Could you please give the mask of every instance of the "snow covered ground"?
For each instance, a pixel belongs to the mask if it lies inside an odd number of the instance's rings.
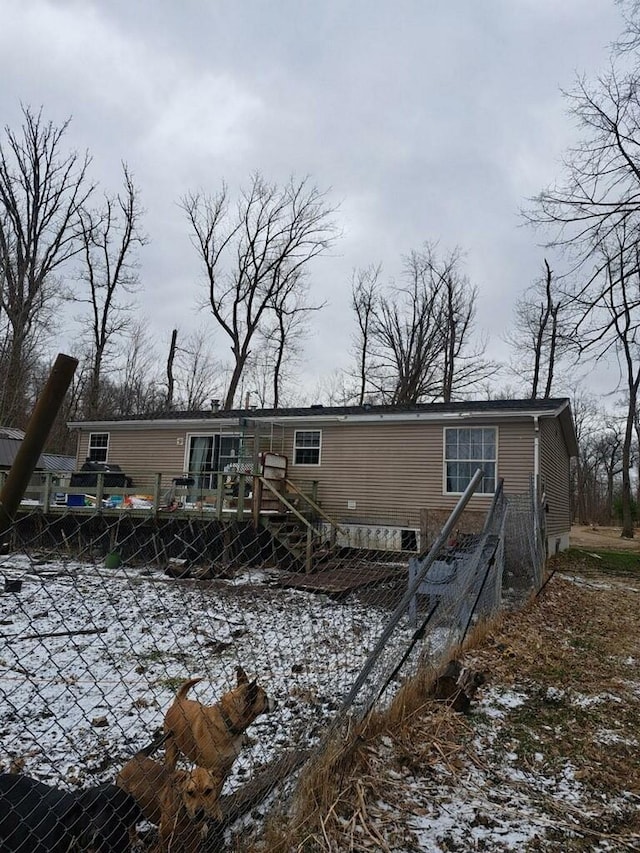
[[[550,770],[542,747],[532,754],[529,766],[523,766],[521,745],[514,741],[511,749],[505,749],[501,739],[508,731],[510,712],[538,700],[522,692],[496,687],[487,689],[470,719],[475,733],[474,745],[465,757],[459,756],[454,774],[444,763],[436,764],[428,774],[398,772],[392,742],[383,743],[378,758],[381,779],[385,777],[388,799],[380,805],[380,822],[399,822],[403,831],[395,835],[394,853],[458,851],[586,850],[615,852],[640,849],[640,839],[633,845],[609,830],[609,826],[638,811],[638,797],[632,790],[620,790],[615,796],[595,796],[589,785],[589,776],[568,757],[561,768]],[[403,802],[407,804],[403,821],[398,821]],[[570,700],[580,707],[580,696]],[[637,741],[627,744],[637,748]]]
[[[259,718],[247,731],[253,743],[238,760],[227,786],[230,790],[259,766],[290,747],[316,744],[351,685],[389,617],[390,609],[352,597],[343,601],[274,587],[272,575],[249,571],[227,581],[172,580],[156,569],[120,567],[116,570],[74,560],[7,555],[0,562],[0,577],[23,581],[20,593],[0,593],[0,629],[4,638],[0,660],[0,763],[5,770],[13,764],[31,775],[54,784],[83,785],[112,779],[120,766],[158,730],[177,686],[188,677],[202,676],[204,681],[193,689],[193,696],[210,705],[235,683],[235,668],[239,664],[279,701],[277,713]],[[406,624],[393,641],[402,644],[412,632]]]
[[[0,558],[0,767],[17,769],[56,785],[75,787],[112,779],[120,766],[155,734],[178,685],[187,677],[204,677],[192,693],[210,704],[234,683],[238,663],[280,703],[277,712],[260,718],[247,730],[251,740],[236,763],[225,789],[229,793],[286,750],[318,744],[394,610],[393,598],[375,590],[338,599],[276,587],[272,573],[247,571],[225,581],[172,580],[156,569],[122,567],[109,571],[102,563],[15,554]],[[528,678],[500,681],[496,666],[515,667],[538,641],[535,621],[516,649],[520,630],[470,663],[493,670],[493,681],[483,687],[469,717],[454,716],[455,737],[426,718],[402,740],[382,737],[372,758],[371,790],[366,813],[392,851],[566,850],[567,839],[583,839],[577,850],[611,851],[640,848],[620,845],[619,827],[638,807],[637,795],[627,788],[599,795],[580,762],[580,754],[567,751],[565,760],[553,758],[549,745],[558,742],[560,754],[573,717],[590,720],[597,740],[623,755],[637,753],[638,741],[618,721],[623,685],[627,704],[639,695],[635,646],[621,648],[619,665],[626,680],[592,691],[552,683],[543,688]],[[538,648],[563,662],[582,649],[567,621],[567,641],[559,633]],[[277,802],[278,793],[234,827],[234,835],[259,830],[262,815]],[[401,653],[414,630],[404,619],[392,640],[391,658]],[[564,599],[608,594],[607,589],[574,584]],[[558,708],[568,729],[545,726],[543,717]],[[441,649],[447,635],[438,632],[428,635],[425,646]],[[2,591],[2,577],[23,582],[20,592]],[[357,827],[357,809],[353,831],[366,848],[366,829]],[[554,601],[539,607],[545,619],[558,608]],[[545,589],[548,597],[565,588],[555,583]],[[589,610],[586,600],[575,606],[581,614]],[[467,744],[459,751],[456,740]]]

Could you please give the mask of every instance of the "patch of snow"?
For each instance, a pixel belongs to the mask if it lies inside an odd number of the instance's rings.
[[[552,686],[549,686],[545,692],[544,697],[547,701],[552,702],[560,702],[564,700],[567,695],[567,691],[563,689]]]
[[[570,703],[582,708],[587,708],[600,705],[604,703],[611,702],[621,703],[622,699],[620,697],[610,693],[609,692],[598,694],[587,695],[573,692],[570,693]]]
[[[490,718],[498,719],[504,717],[507,712],[521,706],[529,699],[526,693],[505,689],[501,687],[491,687],[484,690],[480,700],[474,705],[474,712],[482,714]]]
[[[605,744],[622,744],[634,747],[637,747],[639,742],[636,738],[624,738],[620,736],[620,734],[610,729],[599,729],[594,736],[594,741]]]

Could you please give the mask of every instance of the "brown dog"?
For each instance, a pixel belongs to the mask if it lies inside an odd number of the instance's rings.
[[[208,835],[208,820],[218,822],[223,819],[218,802],[224,779],[214,777],[210,771],[197,766],[191,770],[171,770],[165,765],[153,760],[142,751],[134,756],[117,775],[116,784],[131,795],[136,800],[145,818],[159,827],[159,845],[157,849],[162,852],[177,851],[181,853],[199,853],[203,839]]]
[[[199,766],[207,768],[216,776],[225,779],[241,750],[244,730],[262,713],[275,711],[277,704],[254,680],[250,682],[242,668],[237,667],[237,686],[222,696],[218,703],[212,706],[205,706],[198,702],[186,698],[187,691],[202,679],[196,678],[185,682],[180,688],[165,717],[164,730],[168,737],[166,745],[166,760],[169,768],[174,770],[180,752]]]

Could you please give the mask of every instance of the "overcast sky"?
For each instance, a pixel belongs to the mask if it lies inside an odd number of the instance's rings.
[[[595,75],[607,65],[610,42],[621,32],[621,18],[612,0],[249,0],[76,0],[0,0],[0,113],[3,125],[19,126],[21,102],[43,110],[56,123],[72,115],[68,144],[91,152],[93,173],[106,190],[117,191],[121,159],[127,162],[140,189],[150,243],[141,251],[142,309],[159,344],[165,351],[174,325],[185,331],[201,322],[193,309],[202,285],[185,218],[175,202],[189,189],[217,190],[224,178],[233,191],[256,169],[272,182],[309,174],[340,208],[338,220],[343,234],[332,254],[313,263],[311,293],[329,303],[314,319],[302,375],[309,392],[318,378],[348,364],[353,319],[349,306],[351,270],[382,262],[385,278],[399,275],[402,256],[429,239],[448,251],[458,246],[465,252],[466,273],[479,292],[478,327],[489,335],[491,356],[507,355],[500,338],[510,320],[514,299],[540,272],[544,255],[537,236],[521,224],[519,208],[559,174],[561,153],[577,137],[560,90],[571,86],[577,74]]]

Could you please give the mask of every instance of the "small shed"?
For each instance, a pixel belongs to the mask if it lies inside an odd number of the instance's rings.
[[[48,453],[42,453],[39,458],[27,492],[25,496],[25,500],[39,501],[42,489],[42,474],[51,472],[53,476],[53,486],[59,485],[63,487],[69,486],[71,474],[75,467],[76,461],[74,456]],[[0,474],[8,472],[11,468],[24,438],[24,432],[14,428],[0,427]]]

